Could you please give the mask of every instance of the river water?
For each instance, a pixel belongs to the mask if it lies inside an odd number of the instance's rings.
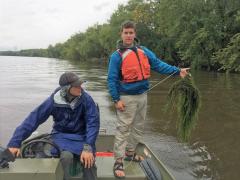
[[[147,143],[164,163],[176,178],[177,180],[210,179],[237,180],[240,179],[240,143],[239,139],[240,131],[240,76],[237,74],[228,74],[201,72],[191,72],[201,93],[202,104],[197,125],[193,133],[189,143],[181,143],[178,139],[176,133],[176,113],[169,115],[163,112],[163,108],[166,103],[166,96],[170,85],[178,79],[178,77],[173,77],[151,90],[148,94],[148,111],[144,138]],[[81,78],[87,81],[83,86],[90,94],[100,106],[101,118],[101,127],[107,128],[107,133],[114,134],[116,116],[107,89],[106,81],[107,77],[107,64],[93,62],[83,63],[63,60],[44,58],[20,57],[8,57],[0,56],[0,145],[5,146],[10,138],[16,126],[22,122],[24,118],[58,86],[58,79],[61,74],[66,71],[73,71],[80,75]],[[50,119],[36,130],[39,133],[51,131],[51,121]],[[154,73],[151,79],[152,86],[165,77]]]

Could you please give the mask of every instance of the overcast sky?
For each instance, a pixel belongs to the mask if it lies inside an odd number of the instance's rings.
[[[128,0],[0,0],[0,50],[15,50],[35,48],[47,48],[51,44],[53,45],[59,42],[64,42],[72,35],[78,32],[84,32],[89,27],[97,23],[101,24],[108,21],[111,15],[117,8],[119,4],[126,4]]]

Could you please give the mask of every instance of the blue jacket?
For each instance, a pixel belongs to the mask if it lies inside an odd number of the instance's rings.
[[[8,144],[8,147],[20,147],[23,140],[29,137],[38,127],[38,126],[46,121],[51,114],[54,122],[52,132],[54,133],[52,137],[53,141],[59,146],[61,150],[66,150],[78,155],[83,149],[83,144],[87,144],[91,146],[94,153],[95,151],[95,142],[98,135],[100,124],[99,117],[99,113],[95,103],[91,97],[86,92],[82,90],[82,93],[76,103],[75,108],[72,108],[69,104],[65,103],[61,103],[55,100],[57,93],[59,94],[59,88],[50,96],[44,102],[28,115],[28,117],[23,121],[21,125],[17,127],[11,139]]]
[[[109,61],[108,76],[108,86],[109,92],[114,102],[120,100],[120,94],[124,94],[133,95],[141,94],[148,90],[149,88],[149,82],[148,80],[144,80],[131,83],[127,83],[121,82],[121,63],[122,59],[121,56],[118,51],[115,51],[111,56]],[[151,51],[145,47],[141,46],[141,48],[144,52],[147,57],[148,57],[150,66],[151,66],[151,69],[159,73],[164,74],[171,74],[175,72],[179,75],[180,69],[174,66],[169,65],[166,63],[157,58],[155,54]]]

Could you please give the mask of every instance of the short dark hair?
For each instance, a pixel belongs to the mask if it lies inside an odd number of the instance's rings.
[[[122,30],[128,28],[133,28],[136,32],[136,26],[135,22],[128,20],[124,21],[121,25],[121,27],[120,32],[124,31]]]

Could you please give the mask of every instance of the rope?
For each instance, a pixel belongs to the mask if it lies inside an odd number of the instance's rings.
[[[168,76],[157,83],[148,89],[148,90],[143,93],[144,94],[146,94],[147,93],[155,87],[162,83],[178,72],[179,71],[176,71],[174,72]]]

